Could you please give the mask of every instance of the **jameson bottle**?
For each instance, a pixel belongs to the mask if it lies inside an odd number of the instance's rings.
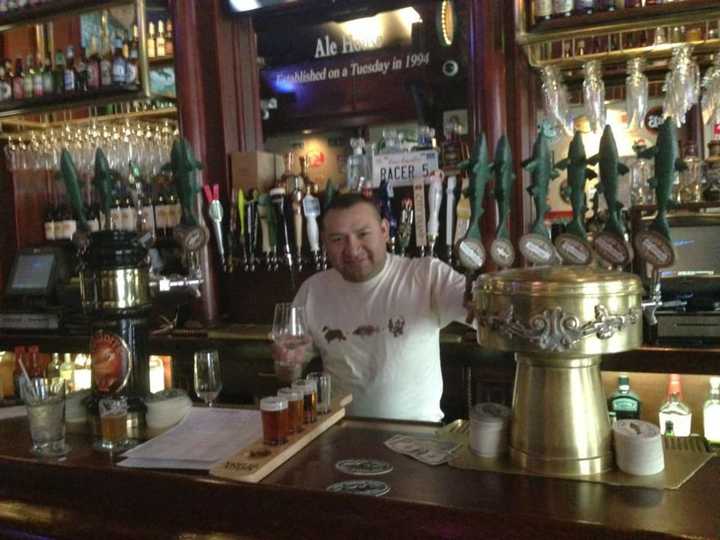
[[[641,402],[638,396],[630,390],[629,378],[627,374],[621,374],[618,379],[618,387],[608,400],[608,408],[610,412],[614,412],[617,419],[640,419]]]

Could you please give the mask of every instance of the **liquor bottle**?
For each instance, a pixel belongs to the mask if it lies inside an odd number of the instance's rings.
[[[551,18],[553,10],[553,4],[552,0],[534,0],[534,13],[535,21],[547,20]]]
[[[38,54],[34,64],[33,77],[33,94],[36,98],[44,95],[44,86],[43,82],[44,66],[42,60]]]
[[[630,195],[631,205],[654,204],[655,191],[649,183],[653,176],[653,166],[652,161],[640,156],[640,155],[646,147],[645,140],[639,139],[633,144],[633,149],[638,157],[634,160],[630,166]]]
[[[46,58],[43,64],[42,77],[43,95],[50,96],[54,94],[55,92],[53,77],[53,72],[49,58]]]
[[[282,187],[286,189],[286,192],[292,189],[294,182],[295,173],[293,172],[294,168],[295,155],[294,152],[288,152],[285,156],[285,168],[283,173],[280,178],[276,183],[275,187]]]
[[[609,411],[614,412],[618,420],[625,419],[640,419],[641,402],[638,396],[630,390],[629,377],[625,373],[619,375],[617,390],[612,394],[608,400],[608,407]]]
[[[34,64],[33,60],[32,55],[27,55],[25,64],[25,68],[23,76],[23,92],[26,99],[34,97]]]
[[[88,55],[86,68],[87,72],[87,84],[88,90],[97,90],[100,86],[100,57],[98,53],[97,37],[93,35],[90,39],[90,43],[88,48],[87,55]]]
[[[573,9],[573,0],[553,0],[553,17],[564,17],[572,15]]]
[[[593,0],[575,0],[574,5],[576,13],[581,14],[590,14],[593,12],[595,1]]]
[[[100,69],[100,83],[102,87],[108,87],[112,85],[112,72],[113,68],[112,49],[110,45],[109,36],[107,35],[101,36],[100,63],[99,61]]]
[[[121,217],[122,225],[121,229],[127,231],[136,231],[136,211],[131,198],[127,192],[121,202]]]
[[[71,354],[65,352],[62,363],[60,366],[60,378],[65,382],[66,392],[70,392],[74,390],[74,365],[71,358]]]
[[[116,36],[114,44],[114,52],[112,64],[112,85],[124,85],[126,79],[127,61],[124,57],[122,52],[123,46],[122,39],[118,36]]]
[[[151,195],[144,195],[141,200],[143,216],[143,222],[142,227],[144,232],[150,232],[154,238],[157,235],[155,227],[155,216],[153,203]]]
[[[49,204],[46,210],[44,218],[44,235],[46,241],[51,241],[55,240],[55,211],[53,205]]]
[[[63,219],[62,223],[63,231],[63,239],[71,240],[77,229],[77,223],[72,211],[69,205],[64,205],[63,210]]]
[[[45,375],[49,379],[53,379],[60,378],[60,366],[61,368],[60,355],[57,353],[53,353],[52,356],[51,362],[48,364]]]
[[[110,209],[111,225],[111,229],[116,230],[123,230],[122,222],[121,197],[117,194]]]
[[[65,57],[66,63],[64,71],[64,90],[66,94],[74,94],[77,90],[77,72],[75,62],[74,47],[68,44]]]
[[[63,94],[65,87],[64,77],[65,69],[65,55],[61,49],[57,49],[55,56],[55,68],[53,74],[53,86],[56,94]]]
[[[682,401],[682,392],[679,375],[671,374],[668,390],[668,398],[661,406],[659,412],[659,421],[662,434],[665,432],[665,425],[668,420],[672,422],[674,434],[677,436],[689,436],[691,432],[692,413],[689,407]]]
[[[89,89],[89,76],[88,67],[89,63],[86,48],[81,47],[79,56],[77,61],[76,72],[76,90],[81,93],[86,93]]]
[[[8,101],[12,99],[12,88],[11,84],[8,79],[6,70],[4,66],[0,66],[0,102]]]
[[[169,195],[166,197],[168,209],[168,220],[167,227],[169,236],[172,236],[174,228],[181,224],[182,210],[179,200],[175,191],[170,191]]]
[[[162,190],[159,190],[154,205],[155,217],[156,233],[158,237],[162,237],[166,236],[168,221],[168,207]]]
[[[156,41],[155,31],[155,27],[154,23],[150,22],[148,26],[148,34],[146,43],[147,51],[147,58],[154,58],[157,56]]]
[[[703,186],[702,162],[698,156],[697,147],[694,142],[688,142],[685,148],[685,152],[684,159],[687,169],[680,173],[680,199],[681,203],[702,202]]]
[[[350,145],[352,149],[352,154],[348,156],[347,165],[347,171],[346,186],[349,191],[360,191],[361,178],[367,178],[369,174],[368,156],[364,154],[365,140],[361,137],[350,139]]]
[[[155,42],[156,44],[156,53],[157,57],[163,57],[166,55],[165,40],[165,35],[164,24],[161,19],[157,24],[157,34]]]
[[[168,56],[173,56],[174,54],[173,32],[173,28],[171,19],[167,19],[165,26],[165,54]]]
[[[24,87],[23,66],[22,61],[19,57],[17,60],[16,58],[15,68],[12,81],[13,100],[22,100],[24,97]]]
[[[720,444],[720,377],[711,377],[709,382],[710,384],[710,391],[709,396],[704,405],[703,412],[704,436],[710,442],[716,444]]]
[[[128,85],[135,85],[138,81],[138,51],[137,44],[133,42],[130,49],[129,58],[126,65],[126,76],[125,83]]]

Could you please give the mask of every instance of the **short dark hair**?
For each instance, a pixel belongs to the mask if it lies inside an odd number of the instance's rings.
[[[329,212],[346,210],[363,203],[373,209],[375,215],[380,222],[383,219],[377,207],[373,201],[356,192],[349,192],[335,195],[325,210],[322,217],[322,224],[324,228],[325,218]]]

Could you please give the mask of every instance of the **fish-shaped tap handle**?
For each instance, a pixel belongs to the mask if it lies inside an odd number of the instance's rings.
[[[486,136],[482,133],[473,148],[470,159],[460,164],[461,169],[467,170],[470,176],[467,191],[467,195],[470,205],[470,222],[466,233],[458,245],[458,259],[462,267],[469,272],[477,272],[485,263],[485,250],[482,242],[481,231],[481,219],[484,212],[484,199],[487,185],[492,175],[492,163],[489,158]]]
[[[636,234],[634,241],[640,257],[656,268],[662,268],[673,265],[675,259],[667,213],[674,204],[672,200],[672,187],[676,173],[687,169],[687,164],[680,158],[676,127],[671,117],[667,117],[660,127],[655,146],[644,150],[640,152],[640,157],[655,159],[654,177],[650,181],[651,186],[655,189],[657,210],[656,214],[647,231],[642,231]]]
[[[510,240],[509,225],[509,219],[511,208],[512,189],[516,176],[513,170],[512,153],[507,135],[502,135],[496,146],[493,164],[493,170],[495,177],[494,194],[498,209],[498,224],[490,251],[491,257],[496,264],[503,268],[509,267],[513,264],[515,257],[514,249]]]
[[[555,130],[550,122],[544,121],[540,124],[533,148],[533,155],[522,162],[523,168],[531,174],[531,181],[527,190],[533,200],[535,211],[535,220],[531,226],[530,233],[523,236],[520,242],[520,250],[527,260],[535,264],[549,264],[558,258],[554,247],[550,241],[550,234],[544,222],[545,215],[549,209],[548,198],[549,185],[551,181],[558,177],[560,173],[554,165],[549,143],[555,136]]]
[[[61,171],[61,175],[65,184],[68,198],[78,220],[79,228],[85,233],[89,232],[90,228],[86,218],[83,206],[81,191],[77,171],[71,155],[65,148],[61,153],[60,167]]]
[[[163,166],[163,170],[171,172],[180,203],[182,212],[181,223],[186,226],[197,226],[198,222],[195,212],[196,197],[200,190],[200,186],[197,177],[197,171],[204,167],[195,157],[189,142],[184,139],[176,139],[171,150],[171,162]]]
[[[101,224],[101,228],[108,230],[112,228],[111,219],[112,195],[112,173],[106,156],[102,149],[97,147],[95,155],[93,185],[99,198],[101,208],[105,219],[105,223]]]

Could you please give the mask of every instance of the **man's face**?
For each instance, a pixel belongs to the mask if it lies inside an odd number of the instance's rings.
[[[384,220],[380,220],[376,212],[369,204],[359,203],[347,209],[332,209],[324,218],[323,237],[330,263],[348,282],[361,282],[369,280],[380,272],[384,266],[386,255],[386,243],[388,239],[388,223]]]

